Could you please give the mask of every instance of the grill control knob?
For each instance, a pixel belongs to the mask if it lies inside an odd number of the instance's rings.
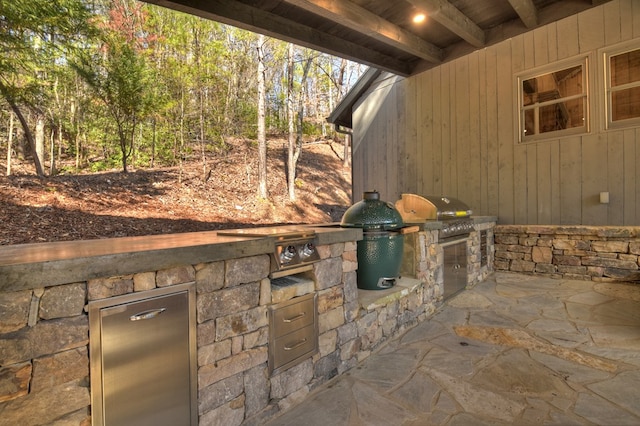
[[[311,256],[315,253],[315,247],[313,243],[309,242],[307,243],[306,243],[301,247],[299,255],[301,259],[305,259],[310,257]]]
[[[296,250],[294,246],[291,245],[284,247],[280,255],[280,260],[281,264],[286,264],[290,262],[294,258],[296,254]]]

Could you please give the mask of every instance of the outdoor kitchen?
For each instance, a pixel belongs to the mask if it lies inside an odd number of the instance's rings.
[[[158,424],[159,419],[179,419],[186,424],[259,424],[297,403],[315,388],[355,367],[393,337],[432,316],[445,297],[445,250],[440,243],[443,221],[427,219],[406,225],[393,204],[381,201],[376,194],[375,201],[394,214],[397,226],[411,231],[393,233],[404,241],[395,257],[397,277],[386,277],[383,289],[358,281],[359,245],[368,229],[340,224],[271,227],[171,235],[9,246],[0,248],[1,304],[0,364],[2,368],[2,424],[45,424],[57,421],[100,424]],[[471,217],[464,239],[467,284],[471,287],[492,272],[494,218]],[[481,264],[481,235],[488,235],[488,262]],[[138,389],[145,397],[131,396],[129,389]],[[372,221],[386,222],[378,213]]]
[[[317,392],[364,400],[369,411],[340,407],[348,425],[373,419],[387,424],[515,424],[637,424],[639,367],[640,195],[640,122],[637,96],[622,96],[615,91],[638,93],[640,77],[614,88],[606,82],[611,70],[637,71],[640,64],[640,9],[634,0],[525,2],[533,12],[501,6],[511,18],[487,30],[449,8],[441,12],[452,22],[439,37],[447,49],[439,49],[401,27],[406,20],[381,1],[369,2],[379,15],[362,13],[364,2],[339,2],[342,14],[310,2],[279,2],[269,10],[257,10],[246,1],[217,11],[187,0],[153,1],[234,24],[233,12],[270,33],[284,27],[299,31],[302,41],[323,40],[328,50],[362,53],[364,62],[376,65],[329,119],[352,132],[353,203],[337,223],[275,226],[138,237],[0,246],[0,425],[60,424],[101,425],[260,425],[277,421]],[[313,33],[281,17],[291,10],[294,18],[326,23],[331,33]],[[487,1],[468,1],[467,12],[485,18]],[[397,22],[369,33],[382,17]],[[398,349],[406,356],[390,367],[388,361]],[[348,387],[366,375],[371,387]],[[315,414],[330,417],[325,403]],[[365,38],[370,45],[359,49],[354,43]],[[415,2],[401,2],[404,10],[413,10]],[[406,36],[391,41],[388,33]],[[570,97],[558,95],[570,86]],[[623,100],[616,110],[611,100]]]

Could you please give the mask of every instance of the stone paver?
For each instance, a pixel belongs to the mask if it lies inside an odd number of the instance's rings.
[[[639,425],[640,419],[640,286],[621,284],[548,279],[509,273],[496,273],[487,280],[449,300],[435,315],[387,344],[355,368],[315,390],[301,403],[270,422],[269,426],[289,425],[402,426],[435,425]]]

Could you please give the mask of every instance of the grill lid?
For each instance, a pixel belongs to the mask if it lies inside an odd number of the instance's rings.
[[[395,230],[403,227],[404,223],[401,215],[392,203],[381,201],[379,193],[376,190],[364,192],[362,200],[349,207],[342,217],[341,227],[362,228],[365,230]]]
[[[435,220],[443,220],[455,218],[466,218],[472,215],[472,210],[463,202],[455,198],[449,197],[428,195],[422,196],[414,194],[404,193],[395,205],[405,222],[418,222],[430,219]]]

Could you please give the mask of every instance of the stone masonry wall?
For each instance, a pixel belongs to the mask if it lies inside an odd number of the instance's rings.
[[[190,282],[196,282],[198,389],[198,412],[200,425],[244,425],[260,424],[304,398],[315,387],[355,366],[388,339],[429,316],[435,309],[438,288],[432,278],[383,305],[361,306],[356,280],[357,258],[355,241],[317,247],[322,259],[313,268],[318,296],[319,353],[295,366],[271,377],[268,373],[268,306],[271,302],[268,255],[256,256],[99,279],[18,292],[0,293],[0,425],[24,425],[49,424],[90,425],[89,328],[85,306],[89,301]]]
[[[432,294],[427,296],[436,301],[441,301],[443,292],[443,276],[442,272],[443,256],[442,248],[437,244],[438,240],[438,230],[420,230],[422,231],[406,234],[405,237],[403,260],[401,267],[401,275],[406,276],[414,277],[424,283],[433,284]]]
[[[640,227],[551,226],[532,225],[528,226],[500,225],[495,228],[495,269],[499,271],[509,271],[561,278],[598,281],[640,281]]]
[[[442,247],[438,243],[438,230],[423,230],[416,233],[407,234],[405,240],[405,247],[403,263],[401,273],[410,276],[414,276],[425,283],[432,283],[431,293],[426,295],[425,303],[437,304],[441,302],[444,292],[443,273],[444,255]],[[467,286],[471,287],[485,280],[494,270],[493,266],[495,254],[494,233],[495,222],[491,221],[474,224],[474,229],[469,236],[467,246]],[[482,234],[486,235],[486,251],[487,261],[485,265],[482,264],[481,239]]]
[[[472,287],[486,279],[494,270],[495,245],[494,240],[494,232],[495,222],[475,223],[474,230],[470,234],[468,248],[468,286]],[[486,251],[487,261],[485,265],[482,265],[481,252],[481,241],[482,231],[486,232]]]
[[[66,285],[0,294],[0,425],[20,425],[51,424],[56,421],[66,424],[90,425],[88,410],[90,399],[89,387],[88,318],[83,310],[86,302],[87,283],[71,283]]]

